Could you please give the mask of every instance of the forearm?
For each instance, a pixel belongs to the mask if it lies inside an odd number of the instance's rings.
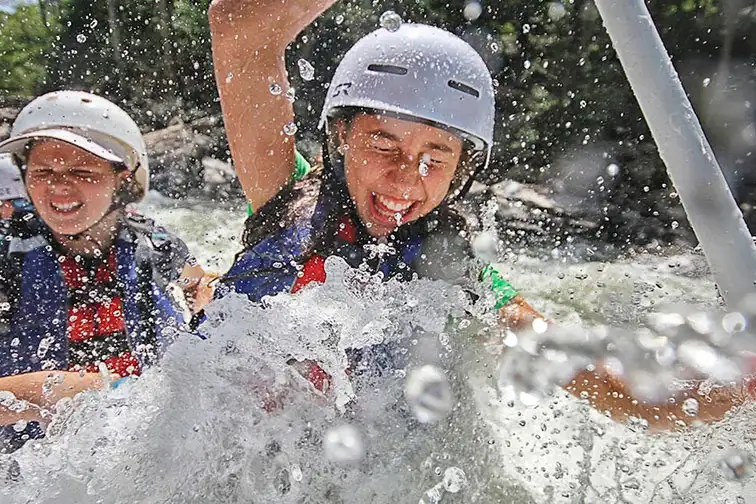
[[[499,310],[499,321],[506,328],[516,332],[533,328],[533,322],[537,320],[545,321],[545,317],[528,304],[522,296],[518,294],[503,306]]]
[[[284,126],[294,121],[293,105],[285,96],[289,87],[283,52],[277,53],[266,52],[249,56],[243,64],[232,61],[223,64],[217,56],[215,69],[224,121],[235,170],[249,202],[253,208],[260,208],[284,186],[291,175],[294,164],[294,138],[284,134]],[[271,87],[281,88],[278,94],[271,93]]]
[[[76,372],[54,371],[39,371],[0,378],[0,391],[10,392],[14,395],[17,401],[23,401],[30,404],[33,408],[51,410],[60,399],[74,396],[82,391],[103,388],[106,380],[97,373],[86,373],[82,375]]]
[[[729,411],[745,402],[747,395],[742,388],[722,387],[713,389],[706,393],[699,393],[698,388],[690,388],[671,395],[665,402],[650,402],[635,398],[627,384],[620,378],[603,369],[599,368],[594,371],[584,370],[577,375],[564,388],[579,398],[586,399],[599,411],[606,412],[615,420],[625,422],[629,417],[644,418],[653,429],[669,429],[682,427],[681,421],[687,424],[694,420],[709,423],[722,419]],[[686,399],[694,399],[697,403],[697,410],[694,416],[687,414],[683,406]]]
[[[284,57],[286,46],[335,0],[214,0],[209,10],[214,66],[226,130],[236,171],[247,198],[254,208],[260,208],[287,183],[294,165],[294,138],[284,133],[284,127],[294,121],[293,105],[286,96],[289,86]]]

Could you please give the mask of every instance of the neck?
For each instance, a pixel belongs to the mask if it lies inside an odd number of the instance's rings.
[[[83,233],[75,236],[60,234],[53,231],[53,236],[57,243],[66,254],[75,255],[91,256],[102,255],[109,249],[114,242],[118,232],[118,212],[111,212],[95,225]]]

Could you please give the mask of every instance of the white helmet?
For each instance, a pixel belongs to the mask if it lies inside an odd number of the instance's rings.
[[[20,171],[11,155],[6,155],[0,154],[0,201],[18,199],[22,198],[26,199],[28,198]]]
[[[136,185],[132,201],[141,200],[147,194],[149,181],[149,171],[147,151],[144,139],[137,125],[125,111],[105,98],[85,92],[73,91],[55,91],[36,98],[22,109],[12,126],[10,138],[0,144],[0,153],[10,153],[23,157],[28,143],[34,140],[45,138],[57,139],[83,149],[105,160],[124,165],[132,175]]]
[[[486,155],[484,167],[489,162],[493,143],[495,107],[494,92],[491,75],[482,58],[469,44],[447,31],[426,25],[404,23],[396,32],[381,28],[362,38],[348,51],[337,68],[329,89],[320,121],[321,128],[343,108],[362,108],[393,113],[424,121],[452,130],[473,143],[475,151],[484,151]]]

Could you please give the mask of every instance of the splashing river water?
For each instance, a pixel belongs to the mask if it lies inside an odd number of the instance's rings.
[[[292,296],[280,294],[261,308],[233,295],[212,306],[207,341],[184,335],[173,345],[160,366],[113,391],[77,396],[51,424],[48,438],[0,459],[0,500],[5,503],[216,502],[241,503],[473,502],[646,503],[693,502],[742,503],[756,498],[750,460],[756,452],[750,418],[755,408],[746,406],[724,422],[679,433],[649,434],[641,422],[619,425],[562,391],[521,401],[501,386],[501,360],[489,345],[469,343],[491,330],[485,315],[472,324],[464,311],[477,313],[458,288],[437,282],[382,283],[329,259],[327,283]],[[602,324],[630,329],[645,321],[647,313],[676,302],[713,312],[720,304],[701,255],[640,256],[611,263],[546,261],[524,256],[504,258],[503,270],[536,307],[575,332]],[[228,266],[238,243],[244,213],[195,205],[178,207],[153,197],[147,206],[160,222],[179,232],[204,264],[219,271]],[[391,342],[391,368],[372,368],[347,378],[345,349],[377,344]],[[332,387],[326,398],[285,362],[317,360],[332,377]]]

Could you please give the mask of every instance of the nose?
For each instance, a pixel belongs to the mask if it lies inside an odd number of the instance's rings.
[[[413,156],[403,156],[395,166],[391,173],[391,178],[395,183],[403,185],[416,185],[420,180],[420,175],[418,167]]]
[[[72,186],[72,181],[70,176],[65,172],[54,172],[47,181],[48,185],[48,190],[53,194],[60,194],[62,195],[70,193]]]

